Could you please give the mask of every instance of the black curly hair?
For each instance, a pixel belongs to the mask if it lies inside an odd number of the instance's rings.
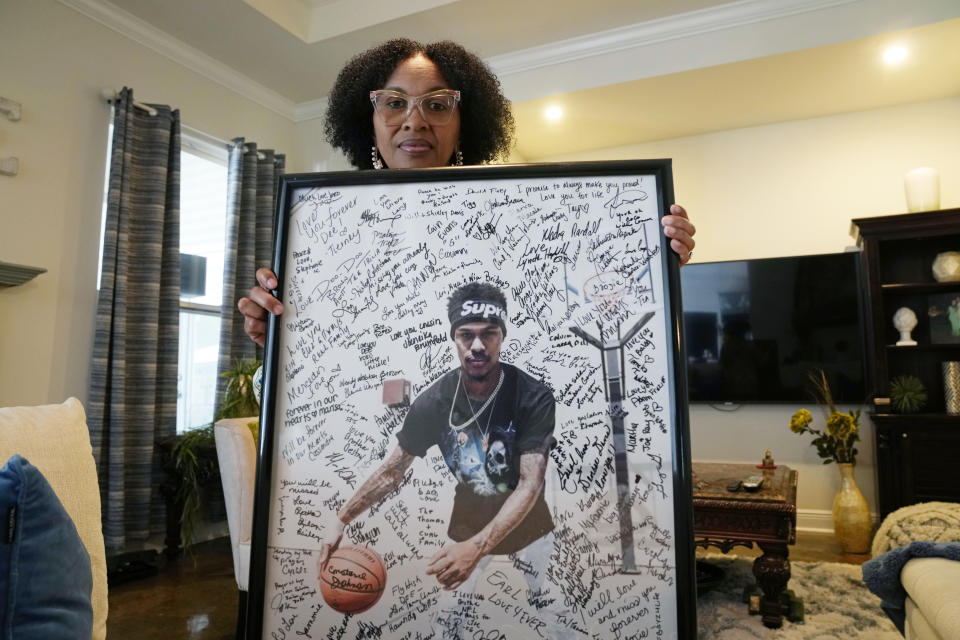
[[[371,148],[374,139],[373,108],[369,98],[370,91],[382,88],[398,64],[421,53],[435,64],[450,87],[461,91],[459,147],[463,155],[464,164],[478,164],[507,156],[512,143],[515,126],[509,102],[503,95],[497,78],[479,58],[454,42],[444,41],[425,45],[408,39],[394,39],[363,52],[351,59],[340,72],[330,93],[324,128],[327,141],[344,152],[352,164],[360,169],[372,169]]]

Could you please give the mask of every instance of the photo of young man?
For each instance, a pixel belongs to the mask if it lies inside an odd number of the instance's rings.
[[[507,332],[507,302],[501,290],[489,283],[471,282],[455,290],[449,297],[447,309],[451,338],[456,348],[460,366],[442,375],[414,400],[397,435],[398,444],[385,461],[358,489],[339,512],[335,531],[322,546],[318,559],[318,571],[341,540],[344,528],[399,486],[415,457],[424,457],[433,446],[438,447],[457,485],[447,531],[450,542],[428,561],[426,573],[435,577],[444,589],[472,593],[478,579],[493,556],[515,555],[523,564],[529,594],[538,594],[554,548],[554,523],[543,493],[550,448],[554,446],[555,401],[549,388],[519,368],[500,361],[500,350]]]

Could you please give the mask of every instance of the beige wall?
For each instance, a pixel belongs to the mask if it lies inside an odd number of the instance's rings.
[[[849,235],[850,219],[905,212],[903,173],[917,166],[932,166],[941,172],[941,208],[960,207],[960,102],[959,98],[751,128],[539,160],[586,160],[672,157],[676,200],[687,207],[698,229],[696,261],[708,261],[842,251],[854,243]],[[796,436],[788,431],[789,416],[800,406],[745,406],[734,412],[717,411],[701,404],[690,407],[693,459],[758,462],[767,446],[773,450],[776,460],[799,470],[798,504],[801,527],[830,528],[827,513],[838,485],[836,469],[822,466],[808,438]],[[873,426],[865,421],[856,478],[871,505],[876,511],[876,485],[873,461]]]
[[[960,96],[949,99],[820,118],[776,124],[557,157],[529,159],[557,161],[672,157],[676,199],[690,210],[698,228],[696,260],[705,261],[839,251],[853,243],[848,230],[852,218],[905,212],[903,174],[914,166],[937,167],[941,177],[941,208],[960,207]]]
[[[334,150],[326,143],[323,128],[323,118],[314,118],[298,122],[296,126],[298,150],[302,159],[302,163],[299,170],[311,172],[338,171],[353,170],[347,159],[341,152]]]
[[[49,271],[21,287],[0,289],[0,406],[59,402],[69,396],[86,397],[95,305],[97,262],[109,108],[100,97],[101,88],[133,87],[137,101],[166,103],[180,109],[183,123],[222,139],[239,136],[288,153],[288,165],[296,171],[301,165],[293,122],[132,41],[53,0],[0,2],[0,40],[4,52],[0,72],[0,95],[23,104],[22,121],[12,123],[0,116],[0,157],[18,156],[21,170],[17,177],[0,176],[0,260],[44,267]]]

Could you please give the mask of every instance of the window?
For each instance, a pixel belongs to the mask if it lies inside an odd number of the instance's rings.
[[[177,413],[177,434],[207,424],[213,420],[217,380],[223,267],[225,243],[228,150],[222,142],[204,139],[198,131],[196,135],[181,135],[180,251],[181,255],[181,287],[179,335]],[[103,244],[111,162],[110,147],[113,136],[112,109],[109,129],[101,226],[100,265],[103,259]],[[98,270],[97,288],[99,289],[101,274]]]
[[[210,423],[213,419],[217,380],[225,234],[227,183],[227,150],[223,145],[210,143],[191,136],[181,136],[181,174],[180,215],[181,289],[178,376],[177,433]]]

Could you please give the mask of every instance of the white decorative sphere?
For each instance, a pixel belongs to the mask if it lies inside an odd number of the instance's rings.
[[[902,332],[910,332],[917,325],[918,321],[916,315],[912,309],[905,307],[900,307],[895,313],[893,317],[893,323],[896,329]]]
[[[258,404],[261,402],[261,395],[263,380],[263,366],[261,365],[253,375],[252,380],[254,395]]]
[[[938,254],[933,262],[932,269],[934,277],[938,282],[953,282],[960,281],[960,252],[954,251],[949,251]]]

